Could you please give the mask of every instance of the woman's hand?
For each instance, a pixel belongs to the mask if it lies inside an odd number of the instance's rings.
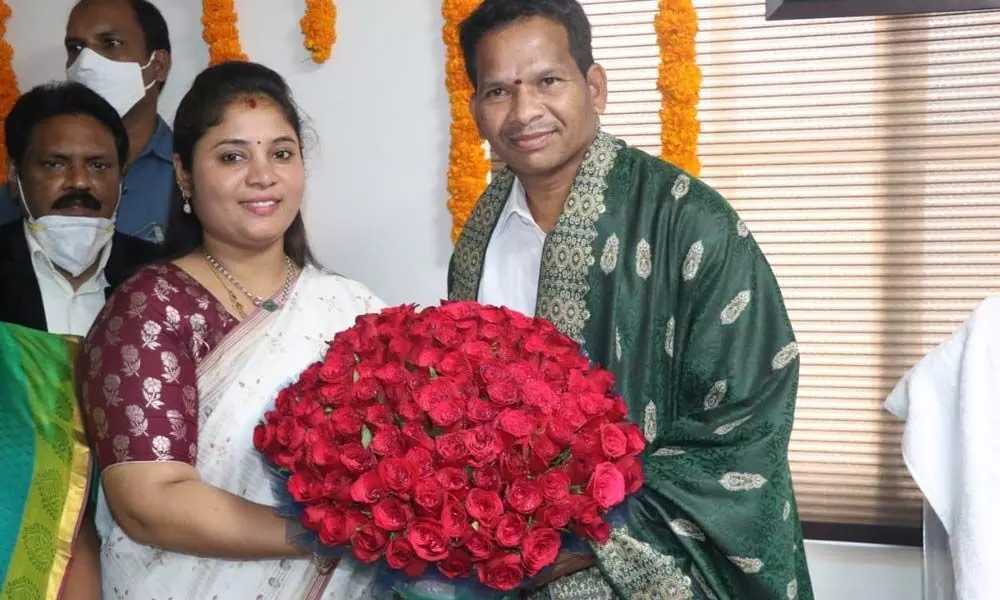
[[[270,507],[254,503],[203,482],[194,466],[178,462],[124,463],[107,468],[102,475],[105,495],[113,517],[125,533],[137,542],[175,552],[216,558],[251,559],[302,556],[307,554],[291,543],[286,534],[286,521],[276,515]]]

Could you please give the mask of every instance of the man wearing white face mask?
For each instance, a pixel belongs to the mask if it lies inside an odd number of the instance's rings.
[[[118,212],[117,230],[156,243],[163,241],[174,179],[172,161],[172,132],[157,112],[157,103],[171,66],[169,34],[166,23],[158,9],[146,0],[80,0],[74,7],[68,21],[65,40],[67,79],[84,84],[99,94],[113,106],[123,120],[128,133],[130,152],[124,164],[127,168],[121,205]],[[17,203],[0,198],[0,224],[20,217]]]
[[[38,87],[21,96],[4,123],[9,167],[8,177],[22,210],[22,220],[0,227],[0,280],[10,293],[0,295],[0,320],[59,334],[85,335],[111,290],[142,266],[155,261],[160,253],[158,246],[115,231],[115,217],[121,201],[123,166],[128,154],[128,136],[114,108],[86,86],[70,82]]]

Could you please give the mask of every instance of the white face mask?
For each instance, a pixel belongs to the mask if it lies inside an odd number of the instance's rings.
[[[28,231],[51,262],[74,277],[78,277],[97,261],[99,255],[112,239],[114,233],[115,223],[114,216],[110,219],[98,217],[54,215],[48,215],[35,219],[30,213],[19,176],[16,181],[24,207],[28,214]],[[121,190],[119,190],[119,203],[121,198]]]
[[[153,59],[153,54],[145,66],[132,62],[122,62],[111,60],[88,48],[84,48],[66,71],[67,80],[83,84],[99,94],[114,107],[122,118],[144,97],[147,90],[158,82],[154,81],[147,85],[143,83],[142,71],[149,67]]]

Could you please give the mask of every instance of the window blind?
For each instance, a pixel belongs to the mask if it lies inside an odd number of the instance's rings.
[[[1000,65],[1000,12],[765,22],[765,0],[695,0],[700,29],[696,44],[704,81],[699,105],[701,177],[727,197],[750,227],[775,270],[800,343],[802,376],[789,456],[803,521],[866,526],[919,526],[923,498],[907,473],[901,454],[902,425],[881,407],[896,381],[925,354],[951,334],[983,298],[1000,290]],[[659,94],[655,86],[659,56],[653,24],[657,0],[581,0],[593,26],[595,57],[609,72],[609,104],[601,123],[606,130],[653,154],[660,154]]]

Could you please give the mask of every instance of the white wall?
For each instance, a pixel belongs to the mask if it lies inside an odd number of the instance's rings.
[[[312,63],[302,47],[298,24],[305,0],[237,0],[243,47],[250,57],[281,72],[289,81],[301,106],[312,120],[320,142],[311,155],[307,220],[312,240],[322,260],[340,272],[362,280],[391,303],[410,301],[432,304],[444,295],[446,268],[450,250],[445,184],[449,114],[443,76],[444,49],[440,39],[440,0],[338,0],[338,38],[331,61],[321,67]],[[918,600],[921,593],[920,551],[913,549],[809,542],[807,547],[817,600]],[[63,76],[62,26],[44,25],[63,23],[74,0],[7,0],[15,13],[8,25],[8,39],[15,48],[14,66],[23,88]],[[160,108],[168,120],[195,74],[207,64],[208,53],[201,39],[200,2],[193,0],[153,0],[163,10],[171,29],[174,65]]]

